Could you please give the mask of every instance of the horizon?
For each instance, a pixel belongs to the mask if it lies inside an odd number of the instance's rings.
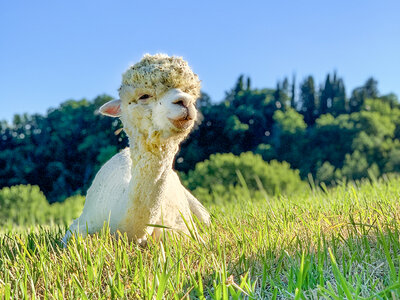
[[[170,55],[184,56],[202,81],[202,90],[210,96],[214,103],[222,100],[226,91],[232,88],[241,73],[252,78],[252,88],[275,88],[277,82],[296,73],[296,86],[308,75],[313,75],[317,87],[324,82],[327,74],[337,71],[338,76],[344,80],[347,96],[355,88],[364,84],[371,75],[378,81],[378,87],[381,94],[394,93],[400,95],[399,77],[397,71],[400,67],[400,40],[393,38],[400,35],[400,22],[397,17],[400,3],[395,1],[380,3],[365,1],[360,5],[343,1],[322,4],[317,1],[308,1],[306,5],[295,3],[283,4],[258,1],[241,5],[225,1],[214,3],[208,1],[198,4],[175,1],[171,3],[160,3],[151,9],[143,3],[136,4],[126,1],[112,4],[104,1],[57,3],[33,3],[24,1],[16,3],[0,3],[0,31],[2,48],[0,80],[2,84],[2,103],[6,103],[0,114],[0,120],[11,122],[14,114],[45,114],[49,108],[56,107],[67,100],[93,99],[104,93],[116,98],[121,75],[129,65],[139,60],[144,53],[164,52]]]

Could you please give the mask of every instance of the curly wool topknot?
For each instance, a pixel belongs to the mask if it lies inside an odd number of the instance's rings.
[[[160,95],[172,88],[178,88],[196,98],[200,97],[200,81],[197,75],[191,69],[186,61],[181,57],[171,56],[171,57],[165,54],[157,54],[153,55],[145,54],[141,60],[129,68],[122,76],[122,84],[120,90],[127,86],[140,89],[148,90],[150,89],[154,91],[156,95]]]

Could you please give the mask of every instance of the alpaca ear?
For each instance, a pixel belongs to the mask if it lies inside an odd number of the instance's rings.
[[[99,110],[101,114],[112,117],[120,117],[121,113],[121,100],[119,99],[115,100],[113,100],[106,103],[101,106]]]

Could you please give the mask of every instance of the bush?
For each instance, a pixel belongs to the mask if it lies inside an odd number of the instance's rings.
[[[24,185],[16,185],[18,186],[6,187],[0,190],[0,224],[3,225],[7,223],[10,223],[22,225],[35,224],[45,219],[48,203],[45,196],[40,190],[38,186]]]
[[[81,195],[76,195],[68,198],[63,201],[65,202],[60,202],[54,203],[49,206],[49,219],[47,220],[57,224],[68,225],[71,221],[79,216],[83,209],[85,197]]]
[[[72,219],[77,217],[83,209],[84,197],[79,195],[70,197],[63,202],[50,205],[41,191],[38,186],[24,185],[17,185],[10,187],[5,187],[0,190],[0,225],[10,224],[24,226],[55,223],[64,225],[71,222]]]
[[[264,189],[266,193],[270,195],[283,194],[290,194],[307,186],[300,178],[298,170],[291,169],[289,163],[273,160],[268,163],[263,160],[260,155],[251,152],[241,153],[240,157],[230,153],[226,154],[212,154],[209,159],[197,164],[194,170],[189,171],[187,175],[183,174],[183,183],[196,193],[195,189],[199,189],[198,192],[202,194],[223,188],[230,190],[230,186],[236,187],[239,186],[246,187],[251,191],[260,190]]]

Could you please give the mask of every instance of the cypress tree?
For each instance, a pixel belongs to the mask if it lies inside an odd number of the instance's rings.
[[[247,77],[247,83],[246,90],[248,90],[248,92],[251,88],[251,81],[250,77]]]
[[[365,94],[366,98],[373,99],[379,98],[378,97],[379,93],[378,88],[378,82],[372,77],[369,77],[364,85]]]
[[[320,105],[320,114],[326,114],[331,106],[332,96],[332,89],[330,77],[330,74],[328,74],[325,81],[325,85],[321,88]]]
[[[289,88],[289,82],[287,78],[288,77],[285,77],[282,83],[281,94],[281,101],[283,105],[283,107],[286,107],[290,105]]]
[[[291,93],[290,106],[295,109],[296,109],[296,105],[295,92],[296,92],[295,90],[296,86],[295,85],[296,79],[295,75],[293,75],[291,89]]]
[[[300,97],[302,106],[302,114],[303,112],[305,122],[309,125],[314,125],[317,114],[317,99],[315,93],[315,87],[314,80],[312,76],[308,76],[301,85],[301,93]]]
[[[273,94],[273,96],[276,108],[281,109],[283,105],[282,104],[282,94],[281,87],[279,82],[278,80],[275,91]]]
[[[332,84],[332,111],[335,116],[341,114],[346,113],[348,110],[347,106],[347,102],[345,90],[345,87],[342,79],[338,79],[335,72],[334,79],[334,80]]]

